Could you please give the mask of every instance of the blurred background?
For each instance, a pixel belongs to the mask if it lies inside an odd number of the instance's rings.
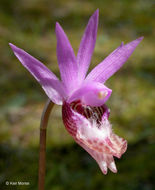
[[[39,84],[35,80],[22,66],[14,55],[7,43],[11,42],[22,48],[41,61],[53,71],[59,77],[59,73],[56,56],[56,47],[55,22],[59,21],[67,34],[76,53],[85,27],[89,18],[98,7],[100,12],[99,27],[96,45],[90,69],[100,62],[123,41],[126,43],[144,35],[144,39],[140,44],[125,65],[113,76],[107,81],[106,85],[113,90],[112,95],[107,104],[111,110],[110,120],[113,125],[114,132],[119,135],[128,140],[128,150],[120,160],[115,159],[118,170],[117,175],[110,172],[104,177],[95,161],[80,147],[73,141],[71,137],[66,131],[63,125],[61,117],[61,106],[55,106],[52,112],[48,126],[47,143],[47,165],[46,190],[77,190],[81,189],[90,190],[151,190],[155,189],[154,183],[154,174],[155,164],[154,160],[155,152],[154,142],[155,106],[154,102],[155,93],[154,84],[155,80],[154,76],[155,68],[154,40],[153,0],[76,0],[1,0],[0,3],[0,116],[0,190],[13,189],[17,190],[30,189],[37,190],[39,129],[40,119],[45,102],[47,98]],[[5,181],[26,181],[30,182],[30,186],[6,186]]]

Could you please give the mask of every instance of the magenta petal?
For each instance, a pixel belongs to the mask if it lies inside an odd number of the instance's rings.
[[[91,82],[87,83],[84,83],[79,89],[75,91],[67,101],[70,103],[76,100],[81,100],[84,104],[92,106],[100,106],[104,104],[108,99],[110,96],[112,92],[112,90],[108,88],[104,85],[100,83],[96,82]]]
[[[99,10],[97,9],[94,14],[93,14],[89,20],[88,24],[86,28],[80,44],[79,50],[77,56],[77,62],[79,66],[79,79],[80,81],[84,80],[84,79],[89,67],[91,59],[94,49],[96,41],[96,37],[97,33],[98,24]]]
[[[127,60],[130,56],[134,50],[141,41],[144,38],[142,37],[139,38],[125,45],[122,44],[107,57],[98,65],[89,73],[86,79],[88,81],[92,81],[101,82],[103,83],[109,78],[117,71],[118,71]]]
[[[11,44],[9,44],[13,51],[16,56],[22,64],[34,77],[41,85],[48,97],[55,103],[61,105],[62,103],[62,99],[63,99],[62,95],[65,95],[62,84],[61,83],[57,77],[45,66],[39,61],[35,58],[33,57],[23,50],[10,43]]]
[[[57,55],[60,72],[62,81],[67,89],[68,91],[68,95],[75,87],[76,84],[77,86],[77,76],[78,70],[77,65],[76,58],[74,54],[73,50],[67,37],[63,30],[59,24],[60,23],[56,23],[56,28],[57,46]]]

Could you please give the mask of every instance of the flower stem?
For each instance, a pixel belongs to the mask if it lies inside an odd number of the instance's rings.
[[[54,103],[49,99],[48,99],[45,105],[44,109],[42,113],[40,127],[40,142],[39,159],[39,163],[38,180],[38,189],[41,190],[45,190],[45,173],[46,157],[46,130],[49,118],[50,113],[54,105]]]

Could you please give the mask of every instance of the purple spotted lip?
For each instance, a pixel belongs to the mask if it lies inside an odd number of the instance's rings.
[[[109,111],[105,104],[113,91],[104,85],[107,79],[111,77],[126,61],[143,38],[143,36],[125,45],[123,43],[108,56],[99,64],[86,76],[94,49],[96,40],[99,12],[97,9],[89,20],[89,21],[82,38],[77,56],[76,57],[67,37],[60,25],[56,22],[57,51],[57,55],[61,78],[61,81],[57,78],[55,74],[51,71],[39,61],[21,49],[10,43],[10,45],[14,53],[22,64],[36,79],[41,85],[47,95],[55,104],[62,105],[62,115],[65,127],[77,143],[81,146],[96,160],[104,174],[106,174],[108,168],[115,173],[117,172],[113,156],[120,158],[122,154],[126,151],[127,146],[127,142],[113,133],[111,125],[108,119],[109,115]]]

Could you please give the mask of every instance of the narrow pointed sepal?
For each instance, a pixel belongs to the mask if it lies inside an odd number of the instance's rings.
[[[77,85],[77,79],[78,69],[75,55],[71,45],[65,33],[59,23],[56,23],[56,27],[55,32],[56,30],[57,44],[57,57],[60,71],[61,77],[61,79],[67,90],[68,96]]]
[[[15,55],[26,69],[31,73],[34,77],[41,85],[48,97],[55,103],[61,105],[62,103],[63,98],[62,95],[66,96],[65,95],[65,92],[63,88],[63,86],[59,80],[55,75],[54,73],[53,73],[44,65],[38,60],[23,50],[10,43],[9,44],[13,51]]]
[[[108,56],[98,65],[89,73],[86,79],[86,81],[94,81],[103,83],[108,79],[116,72],[118,71],[131,55],[139,43],[142,41],[143,37],[141,37],[125,45],[123,45],[123,43],[115,50]]]
[[[97,9],[94,14],[90,18],[84,33],[80,44],[79,50],[77,56],[77,62],[79,66],[79,74],[78,76],[80,81],[84,80],[84,79],[89,67],[91,59],[95,46],[97,33],[98,25],[99,10]]]

